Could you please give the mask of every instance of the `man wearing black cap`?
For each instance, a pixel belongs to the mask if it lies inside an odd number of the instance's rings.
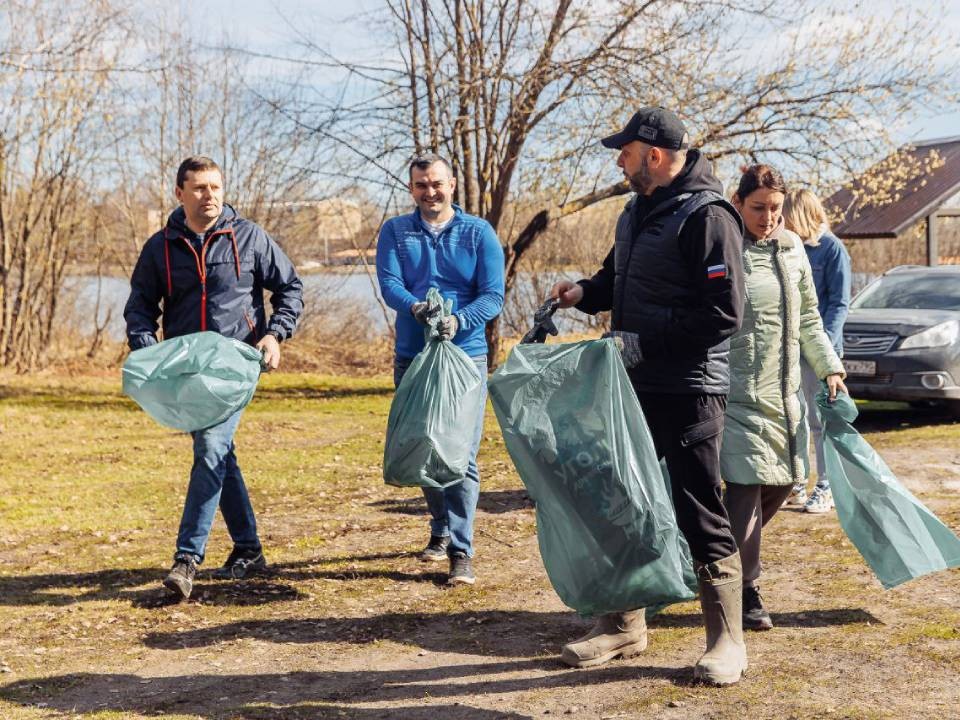
[[[612,330],[653,437],[658,456],[666,460],[678,523],[690,546],[698,577],[707,634],[707,650],[695,667],[695,677],[720,685],[737,683],[747,664],[741,621],[742,580],[740,558],[721,499],[719,452],[729,381],[729,339],[740,327],[743,306],[742,225],[738,212],[721,196],[722,185],[713,174],[709,161],[697,150],[688,150],[689,135],[677,115],[661,107],[646,107],[637,112],[620,132],[602,139],[603,146],[619,150],[618,164],[636,194],[627,203],[617,223],[614,245],[595,276],[578,282],[560,281],[550,291],[563,307],[573,307],[590,314],[610,310]],[[562,660],[575,667],[597,666],[615,657],[636,655],[647,646],[643,608],[601,616],[588,635],[563,647]]]

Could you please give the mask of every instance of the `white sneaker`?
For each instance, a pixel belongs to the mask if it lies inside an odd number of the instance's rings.
[[[810,513],[815,513],[820,514],[829,512],[834,506],[834,502],[832,496],[832,491],[829,489],[823,489],[819,487],[815,487],[813,492],[804,505],[804,511]]]
[[[794,485],[790,493],[784,502],[784,505],[804,506],[808,499],[805,485],[799,483]]]

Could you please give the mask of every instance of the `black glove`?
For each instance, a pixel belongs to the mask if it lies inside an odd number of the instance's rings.
[[[612,338],[620,352],[623,363],[626,368],[631,368],[636,366],[642,362],[643,358],[639,340],[639,335],[636,333],[620,331],[611,331],[603,335],[603,338]]]

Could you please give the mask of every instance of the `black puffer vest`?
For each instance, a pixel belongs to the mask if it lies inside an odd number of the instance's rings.
[[[679,194],[662,201],[641,218],[637,217],[635,198],[628,203],[617,223],[614,251],[615,271],[612,313],[612,329],[639,333],[644,326],[669,324],[672,308],[697,308],[701,305],[699,273],[695,273],[689,258],[683,257],[678,240],[685,224],[695,212],[709,205],[717,205],[725,209],[739,222],[739,213],[718,193],[709,189]],[[719,344],[687,355],[647,359],[628,371],[637,392],[726,394],[729,389],[729,341],[725,340]]]

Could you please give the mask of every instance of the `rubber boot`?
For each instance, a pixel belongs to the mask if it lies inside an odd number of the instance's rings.
[[[617,657],[629,658],[640,653],[647,648],[647,630],[643,608],[631,611],[601,615],[588,634],[564,646],[561,655],[562,662],[572,667],[583,668],[601,665]]]
[[[737,683],[748,666],[746,650],[742,629],[742,573],[739,552],[709,564],[694,563],[699,582],[700,600],[705,622],[707,641],[707,649],[694,668],[694,678],[716,685],[729,685]]]

